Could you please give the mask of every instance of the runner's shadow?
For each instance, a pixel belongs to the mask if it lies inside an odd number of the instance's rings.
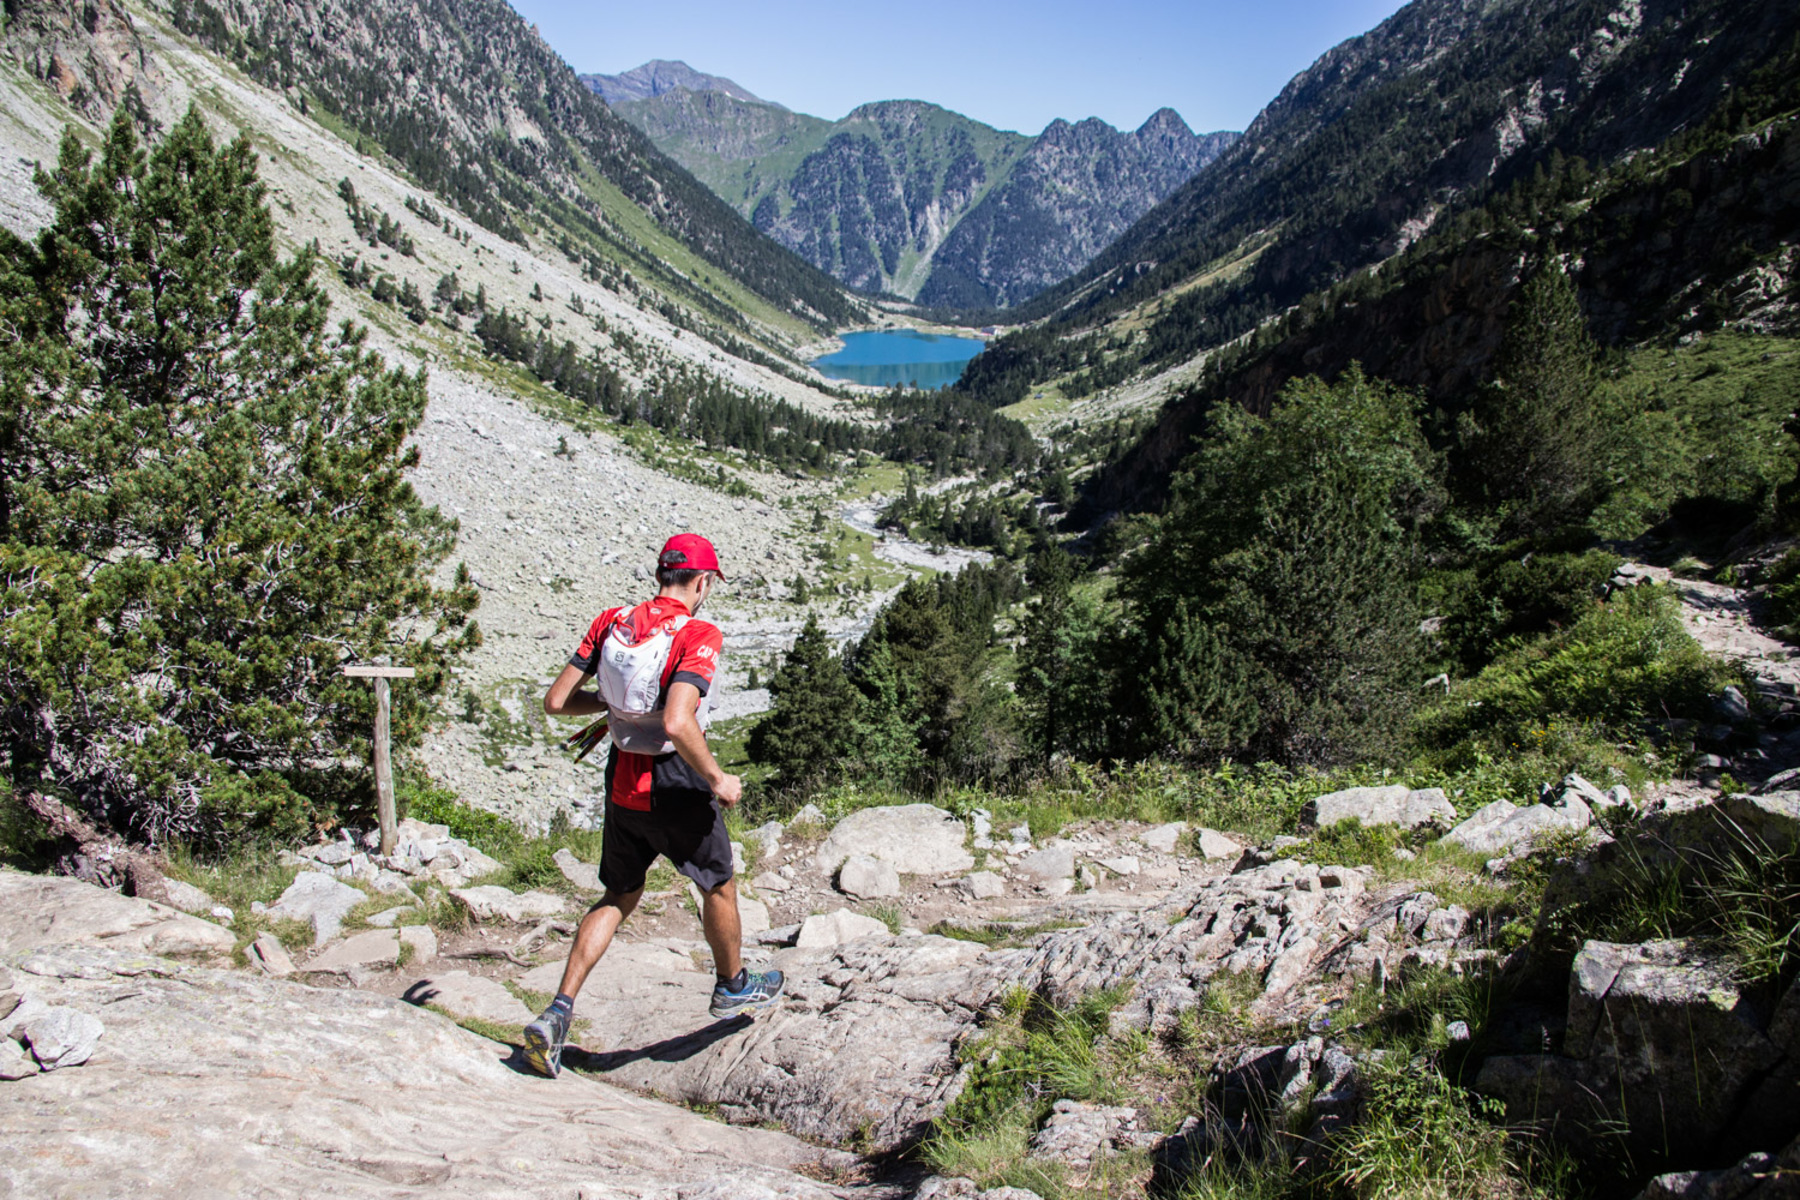
[[[622,1049],[596,1054],[581,1050],[572,1045],[565,1048],[562,1061],[567,1066],[584,1071],[609,1072],[638,1061],[673,1062],[686,1061],[708,1048],[753,1025],[754,1021],[748,1016],[740,1015],[719,1021],[700,1029],[635,1049]]]

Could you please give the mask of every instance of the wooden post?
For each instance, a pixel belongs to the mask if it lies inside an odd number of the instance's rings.
[[[369,666],[346,666],[342,672],[347,676],[374,679],[376,707],[373,750],[380,836],[380,853],[385,856],[393,853],[396,837],[396,816],[390,753],[390,679],[416,677],[413,667]]]

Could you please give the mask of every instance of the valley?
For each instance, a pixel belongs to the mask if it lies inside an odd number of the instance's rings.
[[[922,100],[874,101],[828,122],[672,60],[588,76],[501,0],[290,5],[264,0],[10,0],[0,18],[0,860],[0,1194],[581,1195],[660,1200],[1451,1200],[1791,1200],[1800,1169],[1800,167],[1800,14],[1780,3],[1416,0],[1312,60],[1238,133],[1197,134],[1170,108],[1125,133],[1094,118],[1013,134]],[[609,746],[578,763],[565,741],[590,718],[546,715],[543,697],[599,609],[650,593],[658,548],[678,532],[709,537],[721,561],[703,613],[722,630],[710,732],[733,885],[705,892],[661,858],[577,1004],[557,1069],[520,1030],[551,1003],[623,823],[607,799]],[[706,1019],[733,968],[718,897],[735,902],[744,968],[785,974],[767,1011]]]

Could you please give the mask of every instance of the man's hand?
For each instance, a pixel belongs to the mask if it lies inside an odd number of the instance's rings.
[[[712,790],[723,806],[730,808],[740,801],[743,789],[741,777],[733,774],[726,774],[717,782],[712,785]]]

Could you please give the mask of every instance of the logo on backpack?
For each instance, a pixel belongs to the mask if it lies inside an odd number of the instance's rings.
[[[615,715],[644,716],[657,711],[661,697],[662,677],[671,653],[674,636],[691,619],[685,615],[658,623],[639,640],[633,641],[634,633],[625,619],[616,620],[603,637],[601,669],[597,681],[602,698]]]

